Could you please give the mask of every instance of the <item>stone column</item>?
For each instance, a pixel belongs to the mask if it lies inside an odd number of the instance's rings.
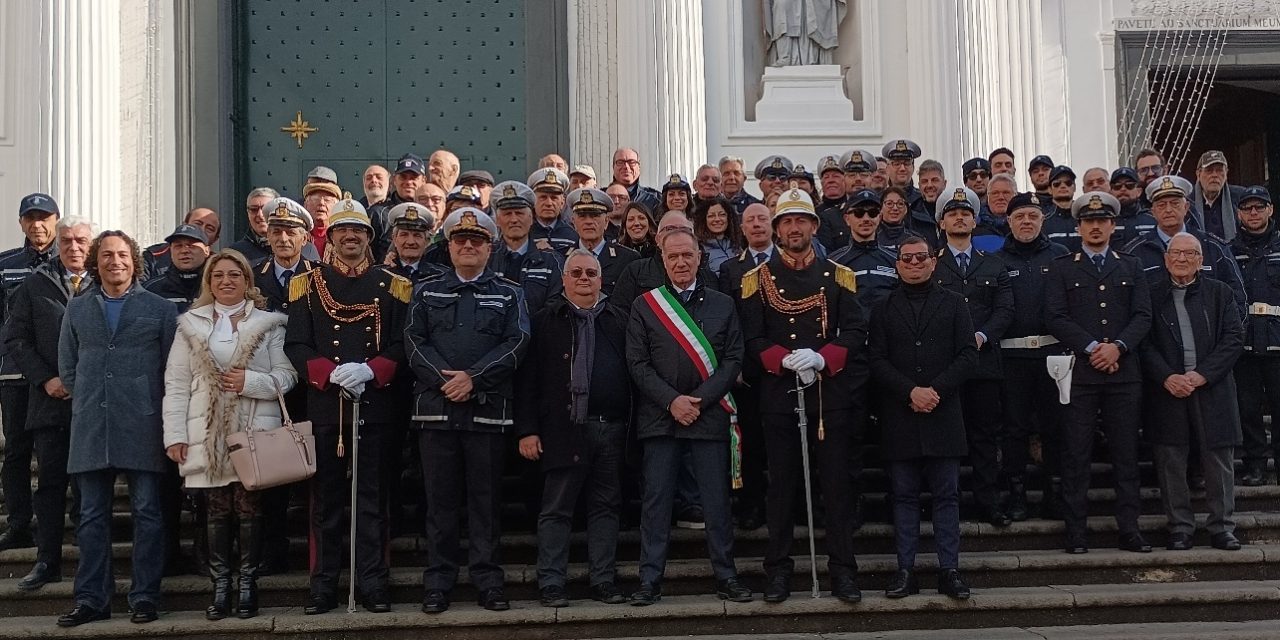
[[[617,2],[610,0],[570,0],[567,15],[568,31],[570,142],[568,157],[570,164],[589,164],[595,169],[601,188],[610,182],[612,153],[618,145],[618,32]]]
[[[707,159],[705,84],[703,47],[702,2],[698,0],[629,0],[615,4],[617,24],[617,145],[637,148],[642,164],[642,183],[649,185],[661,184],[670,173],[678,172],[688,177]],[[602,172],[611,176],[611,165]]]
[[[907,85],[911,132],[885,131],[885,138],[911,137],[922,147],[922,159],[931,158],[941,162],[946,168],[959,167],[962,161],[960,147],[961,135],[960,102],[958,98],[959,74],[957,21],[959,0],[906,0],[906,32],[912,40],[907,52],[907,76],[911,79]]]
[[[106,229],[120,228],[133,219],[132,211],[121,202],[120,69],[120,0],[48,0],[45,4],[45,31],[49,48],[49,107],[46,128],[49,190],[65,212],[90,218]]]

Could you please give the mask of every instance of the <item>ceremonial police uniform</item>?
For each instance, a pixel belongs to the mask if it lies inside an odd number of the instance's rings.
[[[550,226],[537,219],[536,210],[529,236],[531,240],[545,240],[548,248],[558,253],[573,247],[578,241],[577,233],[563,216],[558,216]],[[560,194],[567,194],[569,183],[568,178],[564,173],[553,167],[547,167],[536,171],[529,176],[527,184],[534,192],[544,192]]]
[[[503,594],[504,573],[498,558],[500,536],[501,478],[505,429],[513,423],[514,373],[529,343],[529,315],[519,287],[486,268],[477,278],[463,281],[455,270],[426,280],[417,287],[405,332],[410,365],[416,377],[412,427],[420,430],[419,443],[427,501],[427,566],[422,576],[426,590],[423,610],[434,614],[448,609],[448,594],[456,584],[461,560],[459,546],[463,513],[468,515],[469,582],[480,592],[480,603],[487,608],[497,610],[509,607]],[[498,230],[488,215],[472,207],[453,211],[444,223],[444,235],[493,240]],[[473,388],[466,400],[453,401],[440,388],[452,378],[445,371],[464,371],[470,376]]]
[[[588,251],[595,255],[601,266],[602,292],[606,295],[611,295],[619,277],[628,264],[640,258],[639,253],[603,237],[595,247],[585,247],[581,241],[575,246],[563,251],[563,256],[567,259],[569,253],[576,249]],[[598,189],[590,188],[576,189],[568,195],[567,203],[574,216],[604,216],[613,210],[613,203],[606,193]]]
[[[1057,401],[1056,388],[1046,369],[1045,357],[1059,352],[1058,341],[1047,330],[1044,303],[1044,290],[1052,261],[1070,252],[1063,246],[1048,240],[1042,232],[1032,242],[1024,243],[1009,235],[996,255],[1004,264],[1008,272],[1014,303],[1012,322],[1000,342],[1001,365],[1004,373],[1004,431],[1001,468],[1010,494],[1004,512],[1015,522],[1028,518],[1025,485],[1031,435],[1040,435],[1045,478],[1059,474],[1059,420],[1061,411],[1054,405]],[[1009,214],[1023,208],[1042,208],[1042,198],[1033,192],[1017,194],[1009,203]],[[1046,486],[1046,501],[1057,494],[1057,489]]]
[[[200,293],[202,276],[204,268],[204,260],[194,269],[185,272],[171,265],[165,272],[146,281],[143,285],[147,290],[175,304],[179,314],[185,313]],[[208,239],[203,230],[196,226],[182,223],[165,239],[166,247],[179,238],[192,240],[208,246]]]
[[[982,516],[995,526],[1006,526],[1010,522],[999,506],[999,440],[1002,434],[1001,381],[1003,377],[1000,354],[1000,343],[1013,320],[1014,300],[1007,270],[1001,260],[970,245],[963,253],[948,243],[938,253],[938,264],[933,278],[945,289],[962,296],[970,313],[975,332],[985,336],[978,352],[978,364],[970,373],[961,390],[961,402],[972,470],[971,489]],[[966,210],[975,217],[980,204],[975,193],[967,187],[947,189],[939,199],[938,221],[951,210]]]
[[[0,549],[31,547],[33,543],[30,527],[33,515],[30,469],[34,442],[33,435],[26,430],[29,384],[10,354],[0,354],[0,413],[5,439],[4,457],[0,472],[8,519],[7,530],[0,537]],[[56,236],[44,251],[38,251],[25,241],[23,246],[0,253],[0,314],[0,324],[7,325],[10,299],[18,286],[38,267],[57,257]],[[24,197],[20,203],[19,216],[40,213],[60,215],[57,203],[48,195],[36,193]]]
[[[1273,216],[1260,233],[1252,232],[1240,225],[1230,247],[1243,274],[1249,304],[1244,318],[1245,334],[1244,351],[1235,368],[1243,433],[1242,457],[1244,466],[1241,482],[1247,486],[1256,486],[1264,483],[1267,460],[1274,454],[1268,444],[1266,425],[1262,422],[1264,412],[1272,416],[1273,434],[1280,411],[1280,235],[1276,220]],[[1272,205],[1271,196],[1265,187],[1256,186],[1245,189],[1240,200],[1240,208],[1257,204]]]
[[[357,520],[355,537],[356,583],[367,609],[389,611],[388,579],[383,512],[380,501],[384,433],[395,415],[392,382],[405,357],[402,329],[412,286],[409,281],[373,264],[370,252],[354,267],[337,260],[294,276],[290,283],[285,352],[307,388],[308,416],[313,423],[318,468],[311,487],[311,600],[304,614],[322,613],[334,609],[343,555],[343,512],[351,495],[346,483],[348,460],[355,446],[352,429],[354,402],[359,404],[357,496],[351,517]],[[359,204],[349,199],[337,202],[327,228],[329,236],[344,225],[367,229],[371,238],[375,232]]]
[[[764,371],[759,388],[770,474],[767,514],[770,539],[763,563],[770,580],[765,599],[779,601],[789,594],[788,579],[795,565],[790,556],[796,500],[804,479],[795,407],[798,373],[784,369],[784,360],[800,355],[812,362],[820,375],[805,395],[807,422],[825,507],[829,574],[834,592],[843,599],[854,600],[861,598],[854,581],[858,569],[853,548],[855,489],[852,482],[861,463],[857,454],[865,417],[864,390],[868,376],[866,357],[866,324],[856,297],[855,276],[849,268],[811,254],[798,260],[777,250],[771,260],[743,276],[740,309],[748,357],[758,359]],[[776,230],[781,219],[792,214],[818,219],[806,194],[794,188],[783,193],[773,225]]]
[[[1144,339],[1152,323],[1150,295],[1141,265],[1136,258],[1109,249],[1097,254],[1083,249],[1055,259],[1050,268],[1044,291],[1048,331],[1075,357],[1070,392],[1063,428],[1062,484],[1067,530],[1065,547],[1070,554],[1087,552],[1085,536],[1094,434],[1101,413],[1101,423],[1106,432],[1116,484],[1116,516],[1122,549],[1149,552],[1150,548],[1137,529],[1140,505],[1137,451],[1142,391],[1140,362],[1133,350]],[[1073,215],[1077,220],[1089,218],[1116,218],[1120,204],[1111,195],[1091,191],[1074,200]],[[1114,343],[1120,352],[1116,371],[1107,373],[1090,365],[1090,354],[1103,343]]]
[[[532,232],[541,226],[535,219],[532,223],[530,234],[520,251],[511,249],[500,238],[493,246],[488,265],[495,275],[518,284],[523,292],[526,305],[531,313],[535,313],[542,308],[549,299],[563,291],[562,273],[564,258],[552,246],[564,246],[566,251],[579,241],[574,231],[572,242],[567,245],[563,242],[554,244],[547,238],[536,239]],[[527,185],[514,181],[507,181],[496,186],[491,197],[495,210],[513,207],[533,209],[535,193]],[[441,242],[441,250],[446,260],[448,256],[447,246]]]

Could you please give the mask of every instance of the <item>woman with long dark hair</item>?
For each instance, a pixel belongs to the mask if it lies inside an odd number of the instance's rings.
[[[732,204],[721,195],[700,203],[695,211],[693,221],[695,234],[707,259],[707,266],[713,272],[718,274],[721,264],[737,255],[742,250],[742,238],[739,227],[738,217]]]
[[[669,211],[675,210],[682,211],[690,216],[693,205],[693,193],[691,185],[679,173],[672,173],[662,188],[662,194],[659,206],[655,212],[655,219],[659,219]]]
[[[637,251],[644,258],[651,257],[655,252],[655,240],[656,224],[650,211],[643,203],[631,201],[623,208],[622,223],[622,232],[618,239],[619,244]]]

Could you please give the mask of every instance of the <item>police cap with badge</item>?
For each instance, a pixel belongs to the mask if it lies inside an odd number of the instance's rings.
[[[1088,219],[1116,219],[1119,215],[1121,205],[1115,197],[1108,193],[1096,191],[1086,193],[1073,200],[1071,207],[1072,216],[1077,221]]]
[[[1016,211],[1023,208],[1031,208],[1042,214],[1047,199],[1034,192],[1024,192],[1017,194],[1011,199],[1007,208],[1007,214],[1011,216]]]
[[[20,201],[19,212],[19,218],[33,213],[38,212],[60,215],[59,207],[56,202],[52,197],[42,193],[33,193],[26,196]]]
[[[495,209],[504,209],[533,208],[535,201],[534,191],[526,184],[518,181],[510,180],[499,183],[495,186],[491,195],[491,203]]]
[[[393,229],[398,228],[415,231],[429,232],[434,228],[435,220],[431,211],[416,203],[400,203],[389,210],[387,214]]]
[[[868,152],[860,149],[852,149],[844,154],[840,160],[842,170],[847,173],[872,173],[878,169],[878,164],[874,154]]]
[[[280,196],[271,200],[265,205],[266,217],[268,226],[296,227],[303,228],[309,232],[314,228],[314,222],[312,216],[301,204],[287,197]]]
[[[979,171],[985,171],[989,177],[992,172],[991,162],[988,159],[980,157],[974,157],[964,162],[962,166],[962,176],[967,179],[972,172]]]
[[[790,177],[793,167],[793,163],[787,158],[777,154],[767,156],[758,163],[754,170],[754,177],[758,180],[762,180],[766,178],[773,178],[785,180]]]
[[[975,216],[980,206],[980,201],[975,192],[966,187],[951,188],[949,196],[945,198],[939,197],[936,207],[935,219],[939,222],[944,218],[946,213],[953,210],[961,209],[966,210]]]
[[[1271,195],[1265,186],[1247,186],[1241,193],[1238,206],[1243,206],[1247,201],[1254,200],[1258,200],[1267,205],[1272,205]]]
[[[1044,166],[1051,169],[1056,165],[1048,155],[1037,155],[1031,159],[1028,165],[1028,172],[1038,166]]]
[[[785,217],[793,215],[798,215],[810,218],[816,225],[820,225],[821,221],[815,210],[813,202],[809,194],[803,190],[796,188],[791,188],[782,192],[776,206],[776,212],[772,220],[772,226],[776,230],[781,220]]]
[[[372,236],[375,232],[374,228],[363,205],[351,198],[348,192],[344,198],[335,204],[330,214],[326,230],[326,235],[332,235],[333,230],[340,227],[356,227],[365,229]]]
[[[819,159],[817,167],[817,172],[818,176],[823,176],[829,171],[835,171],[843,173],[842,164],[837,156],[833,155],[826,155]]]
[[[563,172],[553,167],[545,167],[534,172],[529,176],[527,184],[533,191],[562,194],[567,191],[569,183],[568,176]]]
[[[170,244],[179,239],[188,239],[199,243],[208,246],[209,242],[206,234],[203,229],[198,226],[184,223],[178,225],[172,233],[165,237],[164,241]]]
[[[664,195],[669,191],[677,189],[692,193],[691,185],[678,173],[672,173],[662,187],[662,192]]]
[[[887,142],[882,149],[882,156],[890,160],[914,160],[920,157],[922,152],[918,144],[908,139],[898,139]]]
[[[1193,188],[1190,182],[1179,176],[1164,176],[1154,179],[1146,188],[1145,193],[1149,202],[1154,203],[1159,199],[1172,196],[1177,196],[1185,199],[1191,193]]]
[[[409,173],[415,173],[419,175],[426,175],[425,166],[422,159],[418,155],[411,153],[406,153],[398,160],[394,174]]]
[[[451,189],[446,196],[446,203],[457,202],[464,202],[474,206],[479,206],[482,202],[480,190],[476,187],[469,184],[460,184]]]
[[[879,212],[881,205],[881,197],[873,190],[864,188],[850,194],[842,204],[841,209],[842,213],[847,214],[857,210],[869,210]]]
[[[463,207],[449,214],[443,223],[443,232],[447,240],[457,236],[468,236],[479,237],[491,242],[499,235],[496,225],[490,216],[484,212],[474,207]]]
[[[613,200],[604,192],[595,188],[580,188],[570,193],[567,199],[567,203],[574,215],[597,216],[606,214],[613,210]]]

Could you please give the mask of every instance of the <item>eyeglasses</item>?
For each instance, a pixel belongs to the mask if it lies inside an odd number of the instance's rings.
[[[1138,184],[1135,182],[1127,182],[1112,183],[1112,189],[1123,190],[1129,190],[1138,188]]]
[[[623,167],[627,166],[634,167],[638,167],[640,164],[639,160],[633,159],[621,159],[613,161],[613,165],[616,167]]]
[[[1238,206],[1238,210],[1242,212],[1262,212],[1272,205],[1262,203],[1258,203],[1256,204]]]
[[[1051,183],[1051,188],[1066,187],[1075,187],[1075,180],[1063,180]]]
[[[488,240],[479,236],[469,235],[463,236],[454,236],[449,239],[451,243],[458,246],[469,246],[474,248],[478,248],[488,244]]]
[[[1164,167],[1160,163],[1155,165],[1151,165],[1146,167],[1138,168],[1137,171],[1140,175],[1154,175],[1158,176],[1162,174]]]
[[[908,167],[914,165],[914,160],[904,159],[895,159],[889,161],[889,166],[900,167]]]
[[[855,208],[845,212],[846,215],[851,215],[856,218],[878,217],[880,213],[879,209],[869,208]]]
[[[590,279],[594,279],[600,276],[599,270],[591,268],[574,268],[567,271],[568,276],[573,279],[579,279],[584,276]]]
[[[265,209],[264,205],[258,205],[256,206],[248,206],[248,211],[254,213],[260,213]]]
[[[1183,258],[1189,260],[1201,256],[1201,251],[1192,249],[1186,250],[1168,250],[1167,254],[1175,258]]]
[[[897,200],[887,200],[882,203],[882,208],[892,208],[896,209],[901,208],[906,208],[907,205],[905,201]]]
[[[898,259],[905,264],[923,264],[933,257],[931,253],[927,252],[917,252],[915,253],[905,253],[899,254]]]

